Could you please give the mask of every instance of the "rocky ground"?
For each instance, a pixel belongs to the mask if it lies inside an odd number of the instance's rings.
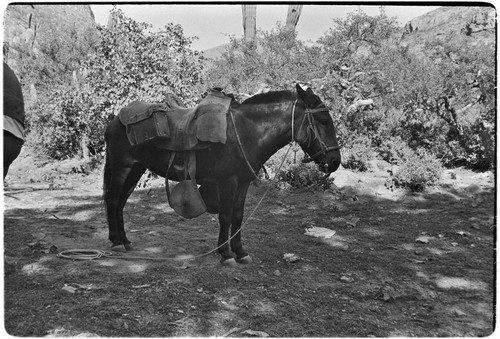
[[[4,194],[5,309],[4,320],[6,332],[15,336],[190,336],[273,337],[462,336],[487,336],[494,331],[495,253],[495,178],[491,172],[477,173],[462,169],[447,170],[440,185],[418,194],[387,186],[390,168],[382,162],[372,162],[368,172],[360,173],[342,169],[333,174],[335,186],[325,191],[318,189],[282,190],[269,182],[251,186],[246,205],[247,217],[268,188],[268,196],[243,228],[243,241],[254,260],[253,264],[233,268],[221,267],[216,254],[202,255],[215,247],[217,236],[217,217],[208,213],[190,221],[176,215],[167,203],[162,180],[153,179],[133,193],[125,210],[126,230],[138,251],[92,260],[67,260],[56,255],[64,250],[78,248],[108,250],[107,227],[101,199],[101,170],[84,175],[78,161],[42,164],[25,154],[13,164]]]

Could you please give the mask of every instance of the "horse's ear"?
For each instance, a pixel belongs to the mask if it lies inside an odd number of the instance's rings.
[[[306,104],[308,106],[312,106],[314,101],[314,94],[310,88],[308,87],[306,91],[304,91],[304,90],[300,84],[296,84],[296,88],[299,96]]]

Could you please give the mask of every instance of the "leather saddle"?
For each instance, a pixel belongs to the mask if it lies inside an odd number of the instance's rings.
[[[126,127],[127,135],[131,145],[151,144],[160,148],[172,151],[187,151],[208,148],[211,143],[226,143],[227,121],[227,115],[232,98],[217,90],[212,90],[196,107],[190,108],[185,107],[180,100],[173,94],[167,95],[165,103],[147,103],[143,101],[135,101],[120,110],[118,116],[122,124]]]

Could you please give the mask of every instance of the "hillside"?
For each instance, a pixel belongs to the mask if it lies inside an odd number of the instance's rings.
[[[216,46],[211,48],[204,51],[203,52],[205,58],[210,59],[215,59],[221,56],[222,54],[226,49],[229,45],[230,44],[221,44],[223,45]]]
[[[495,9],[492,7],[442,7],[418,17],[412,20],[405,25],[404,30],[399,43],[410,46],[411,50],[417,53],[421,52],[425,44],[434,40],[451,42],[452,41],[470,46],[475,46],[480,43],[491,44],[496,42],[495,31]]]
[[[44,35],[49,35],[56,32],[61,40],[66,40],[71,41],[75,39],[70,35],[77,31],[83,32],[89,27],[95,26],[95,20],[94,15],[89,5],[56,5],[16,4],[7,6],[4,13],[4,46],[6,45],[8,51],[5,60],[13,69],[17,71],[18,62],[22,57],[26,57],[26,52],[25,48],[28,47],[34,55],[41,53],[40,49],[40,45],[43,40]]]
[[[411,20],[407,25],[412,27],[412,31],[428,31],[432,30],[435,34],[441,34],[450,32],[461,33],[468,35],[482,32],[495,28],[495,11],[493,7],[460,7],[451,6],[447,7],[442,7]]]

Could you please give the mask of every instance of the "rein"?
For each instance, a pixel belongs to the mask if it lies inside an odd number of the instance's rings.
[[[308,146],[310,146],[312,142],[317,139],[319,142],[321,150],[303,159],[302,162],[307,163],[314,161],[318,156],[326,156],[327,153],[342,148],[338,145],[332,146],[327,146],[321,139],[316,122],[313,117],[313,114],[318,113],[330,113],[326,107],[318,107],[322,104],[313,109],[306,108],[304,117],[299,128],[299,133],[307,116],[308,123],[307,132]],[[260,180],[250,163],[245,152],[235,124],[234,117],[231,110],[229,111],[233,127],[234,128],[238,144],[245,161],[255,179]],[[295,122],[295,117],[296,105],[299,99],[296,99],[293,104],[292,113],[292,136],[290,144],[294,144],[296,141],[294,128]],[[312,133],[314,138],[310,138]]]

